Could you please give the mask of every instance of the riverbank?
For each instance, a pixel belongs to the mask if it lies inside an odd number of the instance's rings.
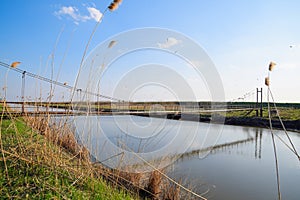
[[[247,126],[265,128],[270,128],[270,126],[269,119],[254,117],[226,117],[224,123],[224,124],[229,125]],[[300,132],[300,120],[282,120],[283,123],[287,131],[288,130],[289,131]],[[272,128],[282,130],[283,128],[281,123],[280,120],[272,119]]]
[[[206,122],[211,122],[213,114],[214,116],[214,123],[223,123],[227,125],[249,126],[263,128],[270,128],[268,115],[269,115],[267,108],[268,106],[265,101],[262,105],[262,117],[257,117],[255,108],[257,106],[255,102],[214,102],[215,106],[219,104],[223,111],[221,112],[210,112],[212,102],[126,102],[128,103],[120,102],[90,102],[89,107],[89,111],[92,114],[111,115],[126,114],[136,115],[145,117],[149,117],[151,111],[151,117],[166,118],[176,120],[182,120]],[[272,118],[272,127],[276,129],[284,129],[275,110],[278,109],[279,114],[286,129],[290,131],[300,132],[300,103],[276,103],[277,107],[275,108],[272,103],[270,107]],[[75,103],[67,102],[58,102],[54,103],[40,102],[38,106],[49,106],[53,108],[59,109],[83,111],[87,111],[87,107],[86,103],[80,102]],[[196,108],[201,110],[200,114],[192,114],[188,112]],[[27,102],[28,105],[36,105],[36,102]],[[157,109],[157,105],[160,105],[157,113],[153,112]],[[184,115],[180,113],[184,111]],[[220,120],[216,119],[220,116]]]
[[[151,117],[166,118],[176,120],[182,120],[206,122],[211,122],[212,118],[212,114],[216,116],[221,116],[219,123],[223,123],[229,125],[247,126],[265,128],[270,128],[268,115],[269,115],[267,108],[268,106],[265,101],[262,105],[262,117],[257,117],[255,108],[257,107],[256,102],[214,102],[215,106],[219,104],[226,112],[217,112],[211,113],[210,111],[212,102],[128,102],[127,104],[122,102],[92,102],[90,106],[96,111],[101,111],[101,114],[116,114],[123,111],[132,112],[131,114],[140,116],[149,117],[149,113],[148,112],[156,110],[157,104],[164,108],[161,110],[167,113],[156,114],[152,112]],[[278,129],[282,129],[282,125],[276,112],[277,109],[284,125],[287,130],[292,131],[300,132],[300,103],[276,103],[276,109],[272,103],[270,106],[272,122],[272,127]],[[72,106],[72,103],[59,103],[51,105],[56,108],[69,108],[71,107],[80,110],[86,110],[86,105],[79,102]],[[195,108],[201,109],[201,114],[189,114],[188,110],[192,110]],[[230,108],[248,108],[244,110],[240,109],[226,111],[225,107]],[[187,110],[182,116],[181,112]],[[216,121],[218,124],[218,119]]]
[[[0,134],[1,149],[0,168],[0,194],[1,198],[10,199],[135,199],[139,198],[135,194],[131,194],[127,191],[115,186],[103,179],[102,174],[99,169],[93,167],[89,161],[81,154],[73,155],[69,150],[54,144],[43,135],[39,134],[36,130],[28,126],[23,118],[1,119]]]
[[[140,173],[131,173],[108,168],[97,162],[92,162],[91,156],[86,148],[78,144],[74,134],[74,130],[63,120],[54,123],[49,121],[51,116],[33,117],[34,116],[15,117],[10,114],[10,109],[4,105],[0,103],[0,151],[1,155],[0,162],[0,196],[9,199],[20,199],[24,198],[35,199],[179,199],[179,196],[190,195],[180,191],[175,183],[168,180],[162,171],[164,169],[156,169],[152,171]]]
[[[297,107],[289,107],[289,103],[283,107],[278,107],[277,110],[273,107],[269,108],[272,110],[270,112],[271,116],[272,128],[282,130],[283,128],[281,121],[286,129],[287,130],[296,132],[300,132],[300,109]],[[257,117],[255,111],[250,112],[246,111],[237,111],[227,112],[225,118],[225,124],[230,125],[248,126],[264,128],[270,128],[269,114],[267,108],[264,108],[262,113],[262,117]]]
[[[212,119],[212,113],[208,112],[204,114],[192,114],[188,113],[180,114],[172,113],[174,114],[152,114],[151,117],[164,118],[173,120],[177,120],[196,121],[208,123],[219,123],[227,125],[246,126],[264,128],[270,128],[270,124],[268,116],[268,112],[267,109],[263,109],[263,117],[257,117],[254,109],[251,113],[251,111],[234,111],[214,113],[214,117]],[[276,129],[283,130],[281,120],[286,130],[300,133],[300,109],[293,108],[289,108],[283,107],[285,108],[278,108],[278,111],[281,118],[280,122],[279,118],[276,113],[272,112],[271,123],[272,121],[272,128]],[[149,114],[145,113],[143,114],[132,114],[149,118]]]

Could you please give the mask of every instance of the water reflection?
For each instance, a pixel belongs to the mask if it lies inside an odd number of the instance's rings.
[[[120,163],[120,160],[124,158],[125,147],[119,151],[112,151],[110,145],[128,145],[136,152],[149,152],[153,150],[159,150],[166,144],[173,142],[174,146],[172,146],[166,151],[167,155],[163,154],[156,154],[153,156],[145,157],[149,162],[158,164],[173,163],[169,168],[169,174],[179,181],[183,178],[188,182],[187,186],[192,183],[195,190],[198,194],[206,193],[205,197],[212,197],[208,199],[276,199],[276,179],[273,150],[271,136],[268,129],[233,126],[224,126],[221,136],[213,143],[202,143],[207,133],[211,135],[216,134],[213,130],[219,126],[216,124],[210,125],[201,122],[197,134],[193,137],[189,136],[190,127],[197,125],[196,122],[179,121],[171,120],[167,121],[162,131],[156,136],[149,139],[134,137],[140,134],[150,135],[146,132],[142,133],[137,129],[130,127],[126,127],[127,122],[131,118],[123,116],[118,117],[121,126],[128,128],[125,130],[133,134],[131,135],[124,135],[116,125],[111,117],[102,117],[101,122],[101,130],[91,124],[86,124],[83,117],[76,118],[77,122],[77,130],[85,132],[81,136],[90,138],[85,142],[92,142],[93,145],[91,151],[95,152],[95,159],[109,164]],[[283,199],[299,199],[300,169],[299,161],[283,143],[277,140],[277,148],[278,154],[282,193]],[[289,132],[290,136],[298,150],[300,150],[300,134]],[[128,166],[135,167],[146,165],[146,162],[138,162],[138,159],[134,162],[124,163]],[[193,140],[188,149],[181,149],[179,148],[186,140]],[[133,117],[138,123],[147,123],[148,118]],[[276,135],[284,138],[285,134],[283,131],[273,130]],[[153,123],[160,123],[159,119],[154,119]],[[98,122],[97,116],[91,118]],[[208,155],[202,158],[198,155]],[[180,157],[175,163],[171,162]],[[171,139],[176,136],[176,141]],[[176,131],[180,125],[180,131]],[[109,140],[104,140],[106,136]],[[153,130],[152,126],[149,130]]]
[[[240,135],[248,136],[243,139],[237,139],[233,141],[216,145],[208,156],[203,159],[199,159],[197,155],[198,151],[190,152],[183,155],[181,159],[173,165],[170,175],[176,177],[180,180],[180,177],[186,177],[187,180],[195,181],[197,186],[194,190],[201,194],[207,190],[200,186],[205,182],[210,188],[210,192],[205,196],[211,199],[276,199],[277,195],[276,175],[275,170],[273,150],[270,130],[257,128],[248,128],[229,126],[224,126],[224,133],[220,139],[224,140],[229,137],[237,137]],[[281,141],[277,140],[277,150],[278,154],[281,183],[281,187],[283,199],[299,199],[300,193],[299,189],[300,179],[300,164],[298,160],[288,148]],[[298,150],[300,146],[300,134],[288,132]],[[275,134],[284,139],[285,133],[276,129]],[[233,131],[235,134],[228,134]]]
[[[255,158],[261,159],[261,154],[262,138],[262,130],[260,129],[261,130],[256,129],[255,138]]]
[[[200,149],[186,152],[180,155],[180,161],[182,161],[189,158],[193,158],[193,157],[198,155],[199,153],[208,152],[211,154],[217,154],[221,152],[226,153],[230,152],[231,155],[234,151],[235,152],[241,155],[248,155],[242,152],[244,147],[240,147],[247,144],[254,144],[254,155],[255,159],[261,159],[262,141],[262,130],[256,130],[255,134],[255,138],[250,136],[248,138],[240,140],[233,141],[231,142],[220,144],[215,145]]]

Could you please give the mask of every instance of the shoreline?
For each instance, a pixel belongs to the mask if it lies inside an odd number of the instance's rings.
[[[179,113],[179,115],[173,114],[170,114],[166,115],[151,115],[151,117],[159,118],[164,118],[172,120],[178,120],[191,121],[208,123],[212,122],[212,123],[228,125],[239,126],[244,126],[262,128],[270,128],[269,123],[269,119],[267,118],[255,117],[225,117],[225,119],[218,119],[213,122],[211,121],[211,117],[207,116],[199,116],[192,114],[185,114],[183,119]],[[300,120],[282,120],[283,123],[287,131],[290,131],[300,133]],[[272,128],[273,128],[277,130],[283,130],[283,128],[279,119],[272,119]],[[132,114],[137,116],[146,117],[150,117],[148,114]]]
[[[228,125],[245,126],[255,127],[262,128],[270,128],[269,123],[269,119],[256,117],[226,117],[224,123],[224,124]],[[284,125],[287,131],[290,131],[300,133],[300,120],[282,120],[282,122]],[[283,130],[283,128],[280,121],[277,119],[272,119],[272,127],[277,130]]]

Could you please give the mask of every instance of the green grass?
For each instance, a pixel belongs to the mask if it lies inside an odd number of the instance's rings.
[[[279,107],[278,109],[281,119],[286,120],[300,120],[300,109],[298,108]],[[230,111],[226,113],[226,117],[254,117],[256,116],[256,112],[254,111],[253,110],[250,114],[249,111]],[[273,119],[279,118],[278,117],[276,114],[275,108],[271,108],[272,112],[271,115]],[[268,118],[268,112],[267,108],[264,108],[263,111],[263,118]],[[220,114],[222,114],[221,112]]]
[[[279,114],[282,119],[287,120],[300,120],[300,109],[286,108],[278,108]]]
[[[6,120],[1,120],[0,140],[1,142],[0,168],[0,199],[133,199],[134,197],[123,190],[117,189],[102,179],[100,175],[97,175],[93,169],[82,162],[79,159],[68,153],[63,149],[46,140],[44,137],[28,127],[22,119]]]

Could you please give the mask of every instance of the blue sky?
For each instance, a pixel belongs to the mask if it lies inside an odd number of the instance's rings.
[[[286,102],[300,102],[300,83],[298,75],[300,74],[300,28],[299,23],[300,15],[299,10],[300,2],[296,0],[281,1],[277,0],[256,0],[250,1],[230,0],[226,1],[216,0],[209,1],[203,0],[174,1],[168,0],[160,1],[146,0],[140,1],[124,0],[119,9],[113,12],[106,12],[101,23],[97,29],[89,48],[89,52],[99,44],[111,36],[127,30],[146,27],[157,27],[170,29],[180,32],[196,41],[203,48],[213,61],[222,79],[227,100],[235,99],[258,87],[264,87],[264,78],[267,74],[267,68],[270,61],[277,63],[271,77],[272,90],[277,101]],[[54,52],[54,68],[55,76],[59,73],[58,81],[67,82],[70,86],[74,83],[79,67],[84,48],[95,25],[98,12],[103,13],[110,1],[71,1],[45,0],[41,1],[31,0],[26,1],[18,0],[1,0],[0,21],[2,26],[0,36],[1,45],[0,50],[0,61],[8,63],[15,61],[21,61],[19,68],[50,77],[52,56]],[[20,76],[10,75],[7,86],[15,89],[10,93],[11,97],[19,95]],[[7,71],[1,69],[1,80]],[[2,80],[3,87],[6,83]]]

